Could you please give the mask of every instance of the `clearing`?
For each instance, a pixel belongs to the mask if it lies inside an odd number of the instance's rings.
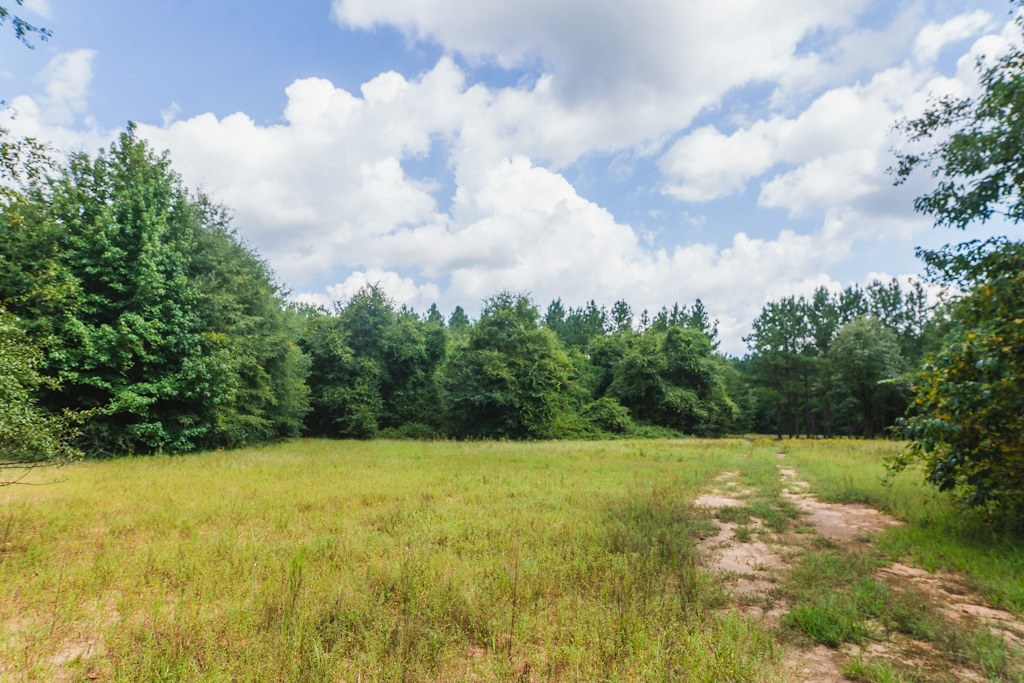
[[[37,485],[0,488],[0,681],[264,681],[456,680],[891,681],[1022,680],[1023,551],[1017,539],[1001,539],[924,495],[912,473],[881,487],[881,459],[899,445],[885,442],[696,439],[606,442],[462,443],[297,441],[243,451],[91,462],[30,476]]]

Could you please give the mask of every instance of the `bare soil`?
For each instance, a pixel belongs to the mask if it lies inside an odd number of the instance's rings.
[[[730,607],[778,626],[787,606],[776,588],[789,565],[788,561],[820,537],[828,539],[842,549],[857,551],[868,549],[873,535],[901,522],[872,508],[856,504],[823,503],[812,494],[808,483],[800,480],[796,472],[785,466],[785,454],[780,453],[778,469],[783,485],[782,495],[805,514],[799,523],[805,532],[810,526],[816,534],[788,532],[776,535],[755,520],[748,526],[749,543],[737,537],[737,523],[719,521],[719,534],[700,543],[709,564],[731,596]],[[880,570],[877,577],[896,587],[912,585],[927,597],[949,620],[987,625],[994,634],[1004,637],[1010,645],[1020,646],[1024,641],[1024,623],[1014,615],[984,605],[984,599],[971,591],[962,577],[942,572],[932,572],[898,563]],[[822,645],[804,647],[794,644],[788,649],[785,662],[788,675],[795,681],[822,683],[844,682],[850,680],[842,674],[843,663],[853,656],[889,660],[909,668],[927,669],[937,653],[933,645],[897,635],[881,643],[871,643],[862,647],[850,644],[835,649]],[[721,509],[745,506],[749,491],[740,488],[738,472],[724,472],[716,478],[712,490],[699,497],[695,502],[715,514]],[[958,668],[943,673],[958,681],[985,680],[969,670]]]

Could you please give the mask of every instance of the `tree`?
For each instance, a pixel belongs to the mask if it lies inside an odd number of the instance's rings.
[[[1024,244],[996,238],[984,252],[971,243],[960,251],[954,250],[925,256],[930,268],[941,271],[945,280],[958,283],[964,293],[951,304],[953,329],[940,350],[927,358],[917,381],[914,411],[900,422],[901,433],[912,441],[907,451],[889,462],[895,472],[917,462],[924,464],[926,480],[968,506],[983,509],[994,518],[1017,525],[1024,510],[1024,302]]]
[[[754,322],[752,334],[744,338],[752,353],[751,364],[756,383],[773,409],[775,427],[779,436],[785,431],[791,436],[799,435],[801,415],[808,434],[811,430],[806,409],[809,390],[809,371],[807,364],[811,362],[808,339],[810,331],[807,323],[806,302],[801,298],[787,297],[777,302],[768,302]]]
[[[439,391],[435,371],[445,357],[446,333],[441,324],[424,322],[409,309],[396,310],[395,304],[378,285],[368,285],[343,304],[338,305],[334,316],[312,315],[301,343],[313,362],[309,382],[312,392],[312,408],[307,425],[315,434],[355,438],[372,438],[387,430],[401,431],[418,424],[420,433],[436,431],[441,417]]]
[[[919,251],[933,280],[960,289],[950,308],[952,331],[941,350],[926,359],[916,392],[916,410],[901,422],[901,432],[912,441],[907,451],[889,462],[894,472],[920,461],[924,466],[926,480],[949,492],[966,505],[983,509],[994,517],[1019,526],[1024,506],[1024,283],[1024,244],[999,237],[987,241],[970,241],[934,252]],[[927,151],[898,154],[897,184],[921,168],[930,168],[938,182],[934,190],[915,199],[915,210],[933,217],[936,225],[962,229],[975,222],[985,222],[996,216],[1018,225],[1024,215],[1024,50],[1018,41],[1010,51],[987,67],[979,64],[981,95],[974,99],[947,97],[935,103],[923,116],[899,125],[912,142],[933,144]],[[1024,35],[1024,19],[1017,18],[1018,27]]]
[[[92,416],[82,428],[81,443],[93,456],[130,452],[183,452],[198,448],[241,445],[296,434],[305,408],[305,362],[295,343],[297,318],[286,312],[280,291],[266,265],[236,239],[225,211],[202,198],[191,198],[172,169],[167,155],[155,155],[130,127],[110,148],[93,158],[81,153],[3,207],[0,217],[0,286],[8,308],[33,340],[47,339],[47,356],[40,370],[61,385],[43,389],[40,403],[57,413],[67,409]]]
[[[571,398],[576,389],[573,377],[573,367],[554,334],[548,328],[539,326],[539,312],[527,296],[505,291],[488,299],[480,318],[470,331],[465,343],[456,347],[442,373],[454,432],[462,437],[527,439],[550,438],[557,435],[557,424],[569,411]]]
[[[18,471],[46,465],[61,464],[81,454],[70,445],[72,414],[55,415],[44,410],[37,404],[37,391],[44,387],[54,388],[56,383],[38,372],[44,358],[41,350],[27,338],[23,330],[18,326],[16,318],[0,308],[0,471]],[[14,482],[0,479],[0,487]]]
[[[449,319],[448,326],[451,331],[461,333],[469,329],[471,324],[469,318],[461,306],[457,305]]]
[[[437,307],[436,303],[432,303],[425,316],[424,317],[424,322],[431,325],[436,325],[444,328],[445,323],[444,318]]]
[[[627,302],[623,300],[619,300],[612,306],[611,315],[612,330],[617,333],[629,333],[633,331],[633,313],[631,308]]]
[[[874,317],[861,317],[842,327],[836,336],[829,355],[841,389],[850,395],[858,407],[862,432],[864,438],[874,438],[877,427],[887,425],[887,416],[892,416],[905,408],[904,389],[898,378],[905,370],[896,335]]]
[[[710,340],[704,333],[695,329],[673,326],[663,330],[653,327],[638,335],[614,335],[611,341],[597,347],[607,354],[605,362],[613,362],[607,394],[629,409],[638,422],[665,427],[686,433],[707,436],[719,435],[735,424],[738,416],[737,408],[727,395],[722,377],[725,368],[713,354]]]

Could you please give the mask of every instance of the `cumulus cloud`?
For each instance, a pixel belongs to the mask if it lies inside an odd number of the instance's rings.
[[[916,60],[921,63],[929,63],[934,61],[945,46],[977,35],[983,31],[992,27],[993,22],[990,14],[982,10],[976,10],[972,12],[961,14],[943,23],[930,23],[921,29],[914,44],[913,53]]]
[[[221,118],[209,113],[180,120],[172,104],[161,125],[138,126],[157,149],[167,149],[186,182],[234,208],[239,228],[304,302],[324,305],[346,299],[367,283],[378,283],[396,300],[422,311],[434,301],[449,312],[457,303],[472,311],[483,298],[503,288],[530,292],[540,305],[558,296],[569,306],[626,299],[638,311],[701,298],[720,323],[724,351],[742,353],[741,336],[766,300],[790,294],[810,294],[818,286],[838,286],[828,271],[848,258],[858,242],[911,235],[925,223],[909,212],[912,185],[894,193],[886,176],[893,120],[924,108],[929,93],[959,92],[974,76],[965,56],[955,77],[940,77],[918,58],[882,69],[859,82],[824,85],[793,111],[772,108],[747,122],[718,117],[715,124],[687,129],[698,112],[721,105],[726,92],[756,82],[782,83],[800,67],[847,74],[875,63],[837,57],[854,49],[810,52],[797,47],[814,30],[845,31],[863,0],[708,3],[541,2],[457,3],[453,0],[335,0],[336,20],[355,29],[394,24],[412,39],[433,39],[451,54],[414,78],[386,71],[349,92],[320,77],[296,80],[286,89],[287,103],[280,123],[262,125],[242,111]],[[674,140],[657,161],[661,191],[683,202],[706,202],[740,192],[757,180],[759,206],[821,219],[820,228],[756,236],[745,231],[714,241],[653,247],[640,231],[576,190],[565,171],[582,157],[604,152],[641,157],[662,151],[664,140]],[[86,119],[93,52],[80,51],[55,58],[37,95],[16,98],[24,133],[94,148],[105,135]],[[496,88],[475,81],[457,59],[539,70],[516,85]],[[924,56],[981,25],[971,17],[938,25],[935,35],[917,41]],[[880,32],[848,31],[850,45],[871,45]],[[1006,42],[1006,34],[978,41],[971,53]],[[436,172],[415,174],[408,162],[430,160]],[[708,221],[702,234],[735,229]]]
[[[448,0],[426,3],[416,0],[334,0],[333,13],[339,24],[364,30],[383,25],[395,26],[411,39],[433,41],[473,62],[492,62],[509,69],[532,67],[543,73],[533,94],[546,94],[545,106],[561,116],[551,120],[569,123],[562,131],[570,140],[585,139],[586,150],[607,149],[654,139],[685,127],[699,111],[716,105],[724,94],[747,83],[776,80],[793,67],[799,42],[814,31],[847,26],[866,4],[866,0],[837,0],[825,3],[808,0],[779,0],[768,4],[749,0],[729,0],[725,3],[658,1],[631,4],[608,0],[525,0],[476,3]]]
[[[660,160],[659,165],[665,177],[679,180],[668,183],[664,189],[666,193],[686,201],[699,202],[718,198],[742,191],[748,180],[761,175],[773,165],[773,142],[765,133],[763,124],[739,131],[727,137],[711,125],[699,128],[674,144]]]
[[[44,94],[41,99],[43,116],[50,122],[63,125],[72,124],[75,116],[86,111],[88,90],[92,77],[92,61],[96,54],[95,50],[82,49],[71,52],[61,53],[54,57],[39,76],[44,83]]]
[[[929,24],[919,31],[915,45],[915,63],[909,61],[878,71],[866,82],[827,89],[791,118],[778,114],[748,124],[727,135],[712,126],[701,127],[676,141],[659,160],[666,181],[662,192],[687,201],[707,201],[743,191],[751,180],[762,178],[758,201],[761,207],[785,209],[791,217],[814,216],[833,208],[852,207],[868,213],[874,207],[887,214],[897,196],[906,208],[920,186],[917,182],[902,190],[892,190],[886,170],[892,163],[892,149],[902,142],[892,128],[894,122],[921,114],[931,99],[945,95],[962,96],[971,94],[975,78],[973,65],[981,54],[1000,55],[1007,47],[1009,34],[982,36],[960,60],[956,77],[939,76],[929,65],[944,44],[979,34],[992,20],[986,12],[971,12],[941,24]],[[765,177],[771,169],[780,169],[771,177]],[[891,201],[880,203],[883,196]]]

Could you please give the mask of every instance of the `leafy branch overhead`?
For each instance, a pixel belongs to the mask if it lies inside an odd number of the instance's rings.
[[[1005,236],[984,240],[975,240],[933,251],[919,251],[933,280],[956,291],[947,312],[951,329],[941,349],[927,358],[917,381],[915,408],[900,424],[900,432],[912,441],[906,452],[890,461],[893,472],[922,462],[927,482],[952,493],[966,505],[979,508],[1005,523],[1019,526],[1024,506],[1024,244]],[[979,65],[982,94],[974,99],[945,98],[919,118],[900,124],[912,143],[941,139],[929,152],[900,154],[898,158],[897,182],[902,182],[919,168],[930,168],[938,183],[933,191],[916,199],[915,209],[934,218],[936,225],[963,229],[973,223],[998,218],[1017,226],[1024,218],[1024,42],[989,66]],[[1016,21],[1024,37],[1023,16]]]
[[[29,40],[30,35],[37,35],[39,39],[44,41],[50,38],[52,34],[48,29],[36,26],[30,23],[18,16],[13,14],[5,6],[0,6],[0,26],[9,21],[12,25],[16,38],[32,50],[34,46]],[[23,0],[15,0],[18,6],[23,6]]]

